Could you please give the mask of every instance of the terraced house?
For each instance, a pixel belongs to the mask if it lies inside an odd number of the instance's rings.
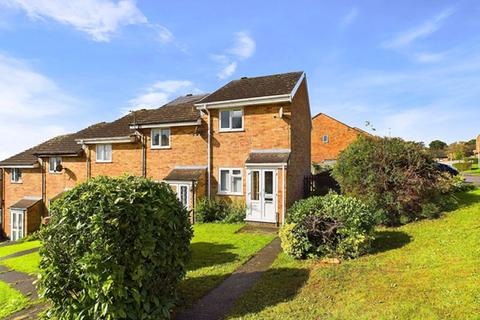
[[[303,196],[303,178],[310,172],[311,118],[306,77],[303,71],[283,74],[234,80],[210,94],[180,97],[157,109],[139,110],[110,123],[99,123],[76,133],[55,138],[1,162],[0,166],[3,170],[2,227],[4,235],[14,240],[21,238],[39,228],[43,218],[48,216],[48,209],[50,202],[75,185],[95,176],[115,176],[131,174],[169,183],[183,205],[192,210],[200,197],[221,197],[230,201],[241,201],[247,204],[246,221],[279,225],[284,221],[287,207]]]

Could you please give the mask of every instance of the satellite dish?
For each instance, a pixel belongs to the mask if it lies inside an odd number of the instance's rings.
[[[279,112],[279,118],[283,118],[284,112],[283,111],[283,107],[280,107]]]
[[[56,172],[61,172],[63,170],[63,166],[60,164],[58,164],[55,169]]]

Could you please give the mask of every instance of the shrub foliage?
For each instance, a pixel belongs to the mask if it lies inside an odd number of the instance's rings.
[[[46,317],[58,319],[160,319],[169,318],[170,312],[175,303],[177,283],[185,276],[185,268],[189,255],[189,244],[193,234],[188,218],[188,213],[181,205],[168,185],[156,183],[145,178],[133,177],[112,178],[100,177],[79,185],[51,205],[51,223],[41,231],[42,248],[40,252],[41,262],[40,292],[52,304]]]
[[[378,221],[377,214],[366,205],[355,198],[330,193],[322,197],[313,197],[296,202],[288,211],[287,222],[286,226],[280,230],[283,250],[290,255],[298,259],[309,258],[330,257],[353,258],[357,257],[368,250],[374,233],[374,228]]]
[[[435,168],[434,161],[430,155],[426,152],[421,144],[413,142],[407,142],[398,138],[383,138],[367,136],[359,138],[340,154],[337,164],[334,170],[334,174],[344,193],[357,197],[379,209],[384,210],[386,219],[384,223],[391,225],[399,225],[404,217],[410,220],[417,218],[428,203],[434,201],[443,191],[442,186],[447,178]],[[426,210],[430,216],[433,207],[429,206]]]
[[[246,215],[246,205],[242,202],[228,202],[222,199],[214,198],[210,199],[206,198],[201,198],[197,203],[195,211],[196,217],[196,221],[200,223],[218,222],[227,223],[239,223],[244,222]]]

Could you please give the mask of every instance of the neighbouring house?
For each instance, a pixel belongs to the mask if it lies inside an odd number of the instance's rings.
[[[476,139],[476,148],[475,152],[478,158],[478,162],[480,165],[480,134],[479,134]]]
[[[311,147],[311,151],[312,157],[311,162],[315,165],[331,165],[335,163],[340,152],[347,148],[349,144],[355,141],[359,135],[368,135],[370,134],[358,128],[349,126],[346,124],[334,118],[323,113],[320,113],[312,118]]]
[[[38,228],[43,217],[47,216],[50,202],[75,185],[95,176],[119,176],[125,174],[144,176],[156,181],[168,183],[177,194],[178,199],[184,206],[193,211],[196,201],[202,197],[219,197],[229,201],[243,201],[247,207],[247,221],[277,225],[282,224],[288,207],[303,196],[303,179],[310,172],[311,118],[306,77],[303,72],[289,73],[235,80],[208,95],[189,95],[178,98],[157,109],[139,110],[110,123],[100,123],[76,133],[55,138],[1,162],[0,166],[3,170],[4,200],[2,204],[2,227],[4,234],[14,240],[21,238]]]

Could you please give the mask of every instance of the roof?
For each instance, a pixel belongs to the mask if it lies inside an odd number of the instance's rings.
[[[98,123],[76,133],[58,136],[44,142],[36,146],[26,150],[0,162],[1,166],[29,165],[34,165],[38,163],[38,156],[47,155],[56,155],[79,154],[82,152],[82,148],[75,140],[79,135],[83,135],[91,131],[96,130],[105,124],[103,123]]]
[[[179,97],[157,109],[146,110],[140,114],[134,119],[135,123],[130,123],[133,124],[142,125],[181,122],[190,122],[197,121],[200,117],[200,113],[194,105],[198,101],[207,96],[207,94],[203,94],[199,95],[190,95]]]
[[[198,102],[199,103],[207,103],[232,100],[281,95],[291,94],[304,72],[293,72],[287,73],[248,78],[246,77],[236,80],[230,82]]]
[[[312,117],[312,120],[318,117],[323,115],[324,116],[341,124],[346,127],[356,131],[362,134],[371,135],[371,134],[357,127],[352,127],[337,119],[331,116],[321,112]]]
[[[273,163],[277,164],[287,163],[290,155],[290,151],[284,150],[272,151],[274,150],[257,150],[259,151],[254,151],[250,153],[246,161],[246,164],[260,164]]]
[[[36,199],[24,198],[19,201],[13,204],[10,208],[19,209],[27,209],[33,206],[38,203],[42,199]]]
[[[164,180],[169,181],[198,181],[202,175],[205,175],[207,169],[203,168],[174,168],[164,179]]]

